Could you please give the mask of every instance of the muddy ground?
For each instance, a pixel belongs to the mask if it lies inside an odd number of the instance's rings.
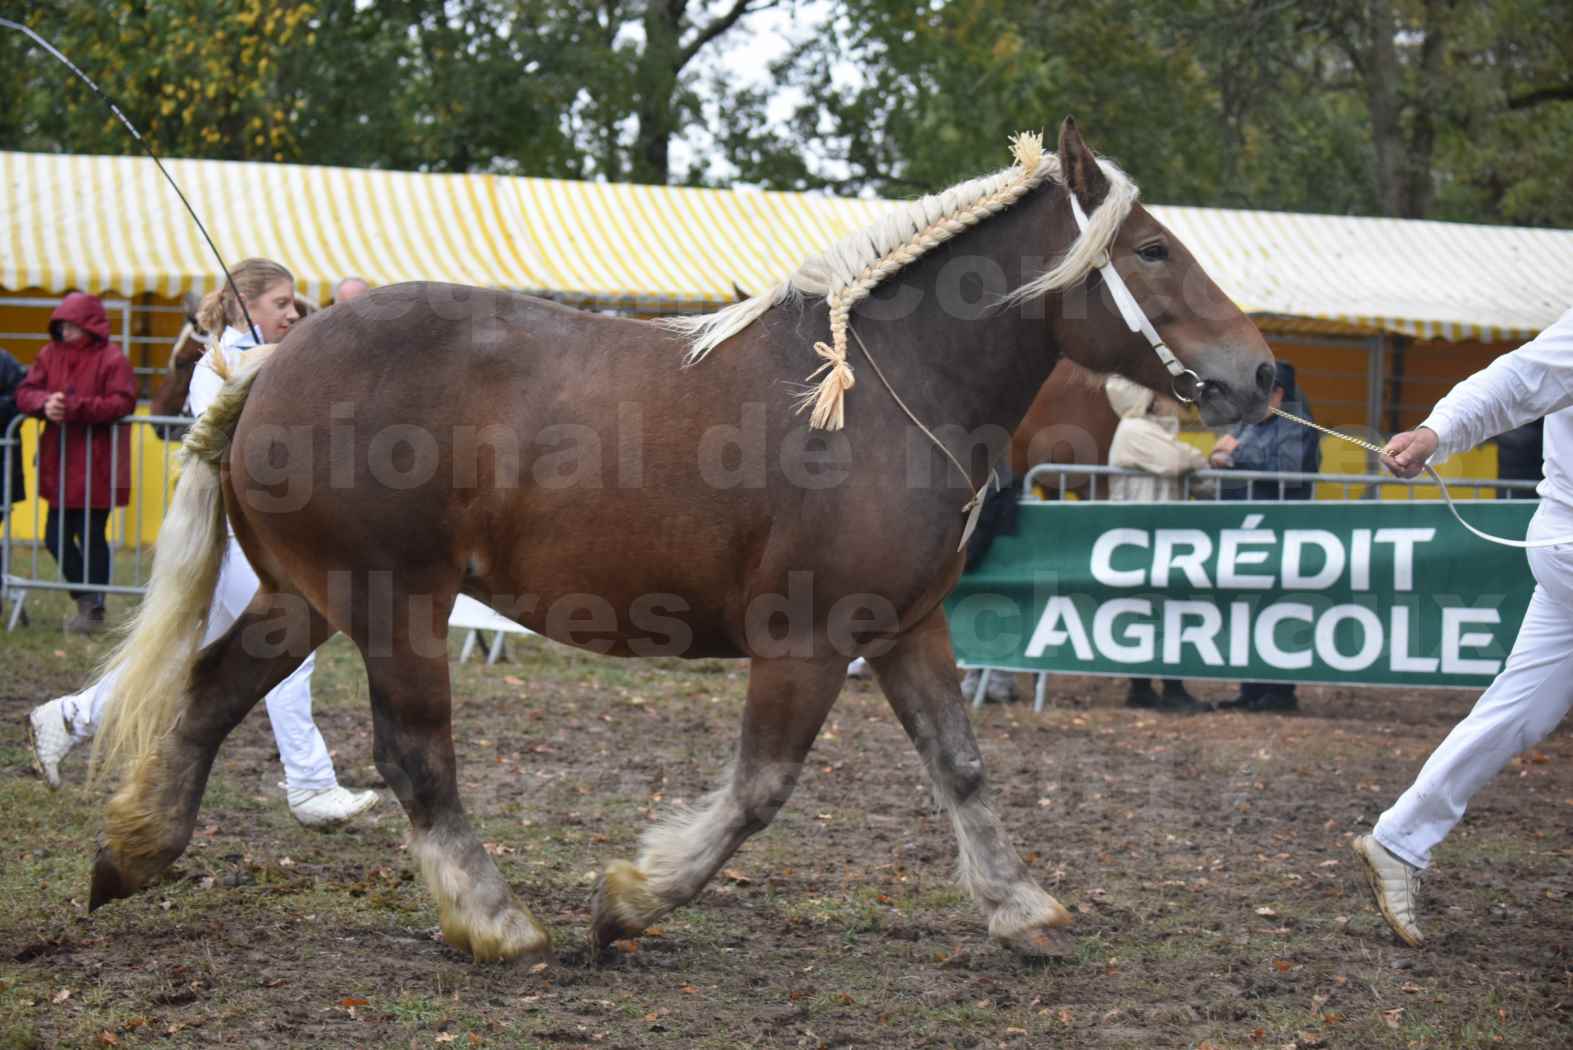
[[[1469,693],[1307,688],[1298,715],[1151,716],[1122,708],[1122,683],[1092,678],[1055,679],[1050,710],[990,705],[975,720],[1000,813],[1041,882],[1076,914],[1074,958],[1030,964],[989,945],[980,916],[953,883],[954,838],[932,810],[920,766],[874,684],[851,684],[836,708],[795,797],[774,825],[743,848],[718,881],[650,934],[597,959],[584,947],[592,874],[609,859],[630,856],[650,819],[712,786],[735,741],[744,665],[610,662],[539,643],[514,644],[512,663],[456,666],[456,725],[465,802],[505,875],[557,938],[557,966],[475,965],[442,943],[434,910],[402,848],[406,822],[390,798],[350,830],[320,835],[295,826],[282,802],[272,738],[260,707],[222,751],[191,848],[166,883],[88,916],[84,901],[100,797],[83,786],[83,761],[73,754],[65,790],[53,795],[29,769],[21,721],[32,702],[75,686],[104,643],[63,638],[48,602],[38,603],[34,625],[0,640],[0,1048],[72,1046],[901,1047],[1566,1047],[1573,1044],[1573,736],[1564,728],[1483,791],[1423,885],[1425,950],[1399,945],[1369,906],[1347,845],[1400,790],[1473,698]],[[324,651],[317,683],[319,720],[345,783],[374,786],[364,680],[350,647],[338,639]],[[1226,683],[1201,683],[1204,698],[1226,698]]]

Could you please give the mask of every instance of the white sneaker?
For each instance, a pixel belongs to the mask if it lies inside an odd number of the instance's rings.
[[[59,765],[64,758],[78,743],[65,719],[64,698],[58,698],[32,709],[27,720],[27,725],[33,764],[51,789],[58,789],[61,784]]]
[[[339,826],[376,805],[381,798],[375,790],[357,792],[337,785],[327,789],[288,790],[287,795],[290,811],[298,822],[307,827],[323,829]]]
[[[1415,923],[1416,891],[1416,869],[1394,855],[1371,835],[1361,835],[1354,839],[1352,846],[1362,861],[1368,883],[1380,912],[1397,936],[1412,947],[1420,947],[1425,939]]]
[[[1014,673],[996,669],[991,672],[985,691],[984,700],[988,703],[1015,703],[1017,698],[1015,688]],[[971,704],[977,691],[977,683],[982,671],[976,667],[965,671],[961,686],[964,699]]]

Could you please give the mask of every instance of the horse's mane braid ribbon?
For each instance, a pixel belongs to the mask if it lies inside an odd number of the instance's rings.
[[[864,266],[851,281],[834,290],[828,297],[832,343],[816,342],[814,349],[825,362],[807,378],[811,382],[822,375],[816,387],[811,387],[799,398],[799,411],[812,406],[811,428],[837,430],[844,426],[844,396],[855,384],[854,372],[847,362],[847,332],[852,308],[890,275],[904,268],[933,248],[1012,205],[1051,174],[1056,166],[1046,162],[1040,133],[1025,132],[1012,137],[1011,144],[1015,165],[1007,171],[1001,185],[955,213],[939,215],[901,244]]]
[[[769,290],[708,315],[672,318],[663,322],[690,340],[685,362],[692,365],[775,306],[803,295],[825,297],[829,312],[830,342],[817,342],[813,348],[821,360],[796,404],[799,411],[809,410],[812,428],[840,430],[845,422],[844,398],[857,382],[849,361],[847,336],[852,309],[884,280],[941,244],[1016,203],[1029,192],[1060,173],[1059,157],[1044,151],[1041,133],[1025,132],[1011,137],[1012,167],[897,206],[871,223],[804,261],[790,277]],[[1088,229],[1054,268],[1012,292],[1001,305],[1009,305],[1078,282],[1106,249],[1137,196],[1136,186],[1113,163],[1098,161],[1110,183],[1110,192],[1094,213]]]

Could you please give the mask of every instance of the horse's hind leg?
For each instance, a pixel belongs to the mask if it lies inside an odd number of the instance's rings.
[[[807,754],[845,679],[845,658],[823,662],[753,659],[737,755],[725,785],[694,807],[664,821],[644,834],[638,862],[615,861],[608,866],[597,888],[593,904],[592,938],[599,947],[640,933],[660,917],[696,896],[713,875],[749,836],[765,827],[792,793]]]
[[[994,939],[1025,954],[1058,955],[1071,951],[1071,937],[1063,928],[1072,921],[1068,911],[1030,879],[1025,866],[984,797],[985,772],[956,677],[953,652],[943,611],[938,610],[901,637],[889,653],[872,661],[885,694],[928,769],[938,801],[950,815],[959,841],[961,881],[989,916],[989,932]]]
[[[405,632],[393,656],[366,656],[374,718],[375,764],[402,804],[412,824],[411,854],[417,858],[428,886],[438,905],[441,928],[447,943],[481,961],[550,956],[550,935],[515,898],[469,823],[459,798],[451,728],[451,695],[446,649],[428,657],[412,651]]]
[[[258,594],[238,619],[198,655],[178,721],[152,754],[140,758],[106,808],[104,841],[95,859],[89,910],[140,890],[179,857],[189,841],[212,765],[223,739],[268,692],[295,671],[310,653],[333,633],[332,628],[298,596]]]

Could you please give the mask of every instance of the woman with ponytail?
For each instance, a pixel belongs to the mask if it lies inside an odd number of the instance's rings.
[[[232,269],[233,287],[227,284],[204,298],[196,316],[200,326],[212,335],[215,345],[197,366],[190,382],[189,413],[201,417],[250,348],[280,341],[300,316],[291,273],[277,262],[250,257]],[[311,716],[310,676],[314,667],[314,654],[266,696],[266,705],[285,772],[284,785],[292,814],[305,826],[326,827],[341,824],[375,805],[379,797],[375,791],[352,791],[339,785],[328,749]],[[115,691],[115,671],[80,693],[58,698],[33,709],[28,719],[35,764],[51,787],[60,786],[59,764],[78,743],[90,739],[101,723],[105,706]],[[248,605],[260,586],[255,572],[230,531],[209,609],[204,644],[224,633]]]

